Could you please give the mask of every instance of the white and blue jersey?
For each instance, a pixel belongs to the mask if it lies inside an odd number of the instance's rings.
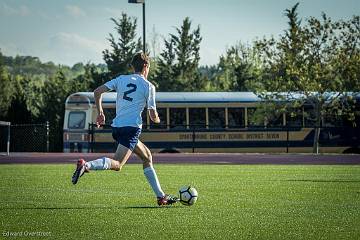
[[[114,118],[111,127],[122,127],[129,126],[133,127],[142,128],[142,119],[141,115],[144,108],[147,104],[147,109],[156,109],[155,96],[155,88],[153,84],[148,81],[142,76],[138,74],[134,74],[130,75],[121,75],[116,78],[109,81],[104,84],[108,88],[117,92],[116,107],[116,117]]]

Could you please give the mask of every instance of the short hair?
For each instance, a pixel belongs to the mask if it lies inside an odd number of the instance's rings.
[[[132,59],[131,64],[135,71],[136,72],[141,72],[144,66],[144,65],[148,65],[150,63],[150,59],[149,58],[145,53],[141,52],[139,52],[134,55]]]

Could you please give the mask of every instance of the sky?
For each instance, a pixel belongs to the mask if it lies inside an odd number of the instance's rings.
[[[7,56],[26,55],[39,57],[42,62],[52,61],[57,64],[63,64],[71,66],[78,62],[103,63],[102,51],[110,48],[108,38],[110,33],[115,34],[114,24],[109,18],[119,18],[122,12],[138,19],[137,36],[142,38],[142,4],[129,4],[127,0],[0,0],[0,48],[2,53]],[[203,39],[200,46],[200,65],[213,65],[219,63],[219,57],[225,53],[226,49],[239,43],[250,43],[258,38],[274,36],[276,37],[283,33],[287,26],[287,21],[283,11],[290,8],[299,1],[298,15],[304,22],[311,16],[319,18],[323,11],[334,20],[343,19],[349,19],[354,15],[360,15],[360,0],[222,0],[146,0],[146,38],[148,45],[155,40],[157,45],[151,56],[159,54],[163,46],[163,39],[176,32],[176,27],[180,27],[185,18],[189,17],[192,23],[192,29],[200,26],[201,35]]]

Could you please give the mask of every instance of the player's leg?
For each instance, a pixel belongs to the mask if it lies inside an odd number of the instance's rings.
[[[141,128],[131,127],[121,127],[119,128],[112,128],[112,133],[114,140],[118,141],[118,146],[114,156],[114,160],[112,162],[112,169],[118,171],[122,169],[122,168],[125,164],[130,156],[136,145],[141,132]]]
[[[145,175],[147,180],[152,188],[158,200],[158,204],[161,205],[168,205],[177,202],[177,198],[165,194],[162,189],[155,170],[153,167],[151,151],[139,140],[134,150],[134,153],[143,161],[143,165],[144,175]]]
[[[117,170],[116,167],[117,166],[113,163],[114,161],[114,159],[106,157],[103,157],[101,158],[86,162],[85,163],[86,172],[90,171],[91,170]]]
[[[137,142],[138,136],[140,135],[141,129],[129,127],[123,127],[121,128],[112,128],[112,133],[113,137],[118,143],[117,149],[114,156],[114,159],[106,157],[96,159],[92,161],[86,162],[85,160],[81,159],[78,161],[76,169],[73,175],[72,180],[73,184],[76,184],[78,180],[85,172],[89,172],[91,170],[112,170],[119,171],[126,162],[131,154]]]
[[[125,164],[132,152],[131,150],[124,146],[120,144],[118,144],[117,149],[115,153],[113,158],[104,157],[102,158],[87,162],[86,161],[85,167],[86,165],[86,170],[113,170],[117,171],[121,170],[122,166]]]
[[[132,152],[131,150],[124,146],[120,144],[118,144],[118,146],[114,156],[114,159],[106,157],[104,157],[87,162],[85,160],[81,159],[78,160],[76,169],[73,175],[72,180],[73,184],[77,183],[79,178],[86,172],[88,172],[92,170],[113,170],[117,171],[121,170],[122,166],[125,164]]]
[[[79,159],[77,163],[76,168],[73,174],[72,179],[72,184],[76,184],[81,176],[85,173],[90,171],[91,170],[111,170],[109,169],[116,170],[116,166],[113,162],[115,161],[112,159],[107,157],[103,157],[98,159],[97,159],[87,162],[83,159]]]
[[[143,144],[139,139],[138,142],[134,150],[134,153],[142,160],[143,164],[143,169],[145,169],[149,167],[152,167],[152,156],[151,151],[147,148],[145,144]]]
[[[114,156],[114,158],[112,161],[112,165],[111,169],[113,170],[120,171],[125,164],[129,158],[132,152],[132,150],[120,144],[118,144],[118,146]]]

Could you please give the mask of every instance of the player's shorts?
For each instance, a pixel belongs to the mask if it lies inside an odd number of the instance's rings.
[[[132,127],[128,126],[129,127],[112,127],[112,135],[114,139],[117,143],[122,145],[133,151],[136,146],[138,142],[139,137],[141,133],[141,129],[136,127]]]

